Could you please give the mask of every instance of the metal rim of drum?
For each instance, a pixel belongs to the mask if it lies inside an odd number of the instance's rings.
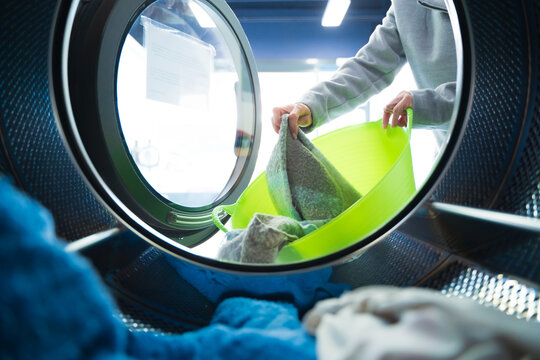
[[[455,2],[455,8],[449,11],[453,19],[454,33],[461,38],[462,61],[458,63],[458,73],[459,105],[455,112],[455,121],[445,150],[441,155],[431,174],[424,184],[404,208],[388,222],[365,239],[337,252],[309,261],[289,264],[271,265],[256,265],[224,262],[199,256],[181,248],[171,237],[180,237],[187,239],[186,243],[196,244],[215,233],[216,229],[212,225],[203,230],[187,231],[167,226],[150,215],[123,185],[114,162],[108,161],[111,148],[128,159],[119,131],[115,100],[115,85],[106,83],[114,76],[123,40],[135,18],[153,1],[141,0],[134,2],[119,0],[105,3],[77,0],[72,3],[68,1],[60,1],[54,21],[50,57],[50,74],[51,98],[57,122],[67,148],[89,186],[110,211],[125,225],[151,244],[179,258],[214,269],[243,273],[283,273],[303,271],[330,265],[352,257],[392,231],[427,200],[445,173],[457,151],[468,119],[472,97],[474,62],[467,15],[460,1]],[[224,15],[245,51],[246,61],[252,74],[255,68],[254,61],[247,40],[238,21],[230,22],[235,16],[225,3],[221,4],[218,0],[204,2]],[[228,195],[235,200],[247,184],[243,183]],[[254,147],[258,146],[261,127],[256,125]],[[253,171],[255,159],[248,159],[247,171]],[[253,87],[258,94],[258,79],[253,75]],[[87,7],[82,17],[78,10],[81,5]],[[257,94],[255,100],[256,113],[260,107]],[[97,106],[106,103],[107,112]],[[202,209],[204,215],[208,214],[208,209]],[[85,87],[73,86],[85,83]]]

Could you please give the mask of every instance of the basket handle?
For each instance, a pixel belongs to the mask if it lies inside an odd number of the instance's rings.
[[[412,108],[408,107],[407,109],[406,107],[407,116],[408,118],[407,127],[405,130],[408,137],[410,139],[411,134],[412,130],[413,116],[413,112]],[[391,130],[391,128],[389,125],[386,130],[388,134]],[[380,119],[379,122],[381,125],[382,127],[382,119]]]
[[[221,205],[214,208],[212,212],[212,219],[215,225],[221,230],[226,233],[228,230],[221,221],[219,215],[223,212],[227,213],[228,215],[232,215],[237,207],[237,203],[233,203],[235,204],[227,205]]]
[[[413,109],[410,107],[406,108],[406,109],[408,120],[408,122],[406,132],[410,140],[412,130],[413,122]]]

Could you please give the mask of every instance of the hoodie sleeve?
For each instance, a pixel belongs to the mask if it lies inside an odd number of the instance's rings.
[[[313,122],[311,126],[303,130],[307,132],[353,109],[384,89],[391,83],[397,73],[405,63],[406,59],[399,34],[396,25],[393,4],[382,21],[371,35],[368,43],[358,51],[355,57],[351,58],[340,67],[330,80],[319,83],[302,96],[298,102],[305,104],[311,109]]]
[[[413,97],[414,124],[424,127],[435,127],[450,120],[452,116],[456,94],[456,82],[448,82],[441,85],[434,89],[422,89],[410,91]]]

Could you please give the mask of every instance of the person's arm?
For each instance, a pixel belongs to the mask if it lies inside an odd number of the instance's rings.
[[[311,111],[312,124],[304,130],[308,131],[319,126],[329,120],[337,117],[353,109],[388,86],[406,61],[405,55],[396,25],[393,6],[391,6],[381,25],[378,26],[372,34],[368,43],[359,51],[355,57],[350,59],[335,73],[331,79],[320,83],[308,91],[298,102],[306,105]]]
[[[434,89],[422,89],[409,91],[413,97],[414,122],[415,126],[419,125],[425,128],[428,127],[437,127],[441,124],[449,121],[452,116],[456,94],[456,82],[448,82],[441,85]]]
[[[441,85],[434,89],[425,89],[406,91],[401,92],[390,102],[386,105],[383,115],[383,128],[386,128],[388,125],[406,127],[408,123],[408,119],[406,109],[409,107],[413,108],[414,112],[415,125],[424,128],[440,128],[440,125],[449,121],[452,116],[455,100],[456,82],[448,82]]]

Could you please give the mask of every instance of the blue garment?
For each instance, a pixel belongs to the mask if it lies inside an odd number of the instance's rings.
[[[211,325],[200,330],[180,335],[162,335],[140,332],[130,332],[117,316],[118,312],[107,290],[89,263],[78,255],[65,252],[63,248],[65,244],[56,238],[51,214],[37,203],[18,191],[5,179],[0,179],[0,240],[2,247],[0,256],[0,359],[131,359],[135,358],[148,359],[209,359],[274,358],[315,359],[315,343],[313,338],[305,332],[298,318],[297,310],[293,305],[240,298],[227,299],[216,308]]]
[[[106,290],[89,264],[80,257],[67,254],[63,249],[64,244],[56,238],[52,218],[49,212],[35,202],[13,188],[11,184],[4,179],[0,179],[0,241],[2,248],[0,252],[0,333],[0,358],[29,359],[33,358],[72,359],[121,353],[127,346],[127,331],[120,321],[113,316],[114,310],[113,303]]]
[[[332,272],[330,267],[300,274],[273,276],[248,276],[225,273],[207,269],[171,257],[167,257],[169,262],[181,276],[212,302],[217,302],[229,297],[239,296],[275,300],[294,304],[302,313],[310,309],[317,301],[338,296],[351,287],[346,284],[336,284],[328,282]]]
[[[211,325],[202,330],[175,336],[152,336],[142,332],[130,333],[130,339],[131,343],[127,355],[143,359],[154,358],[177,359],[301,359],[316,359],[314,338],[306,333],[298,319],[297,311],[292,305],[242,298],[230,298],[220,304],[215,313]]]

